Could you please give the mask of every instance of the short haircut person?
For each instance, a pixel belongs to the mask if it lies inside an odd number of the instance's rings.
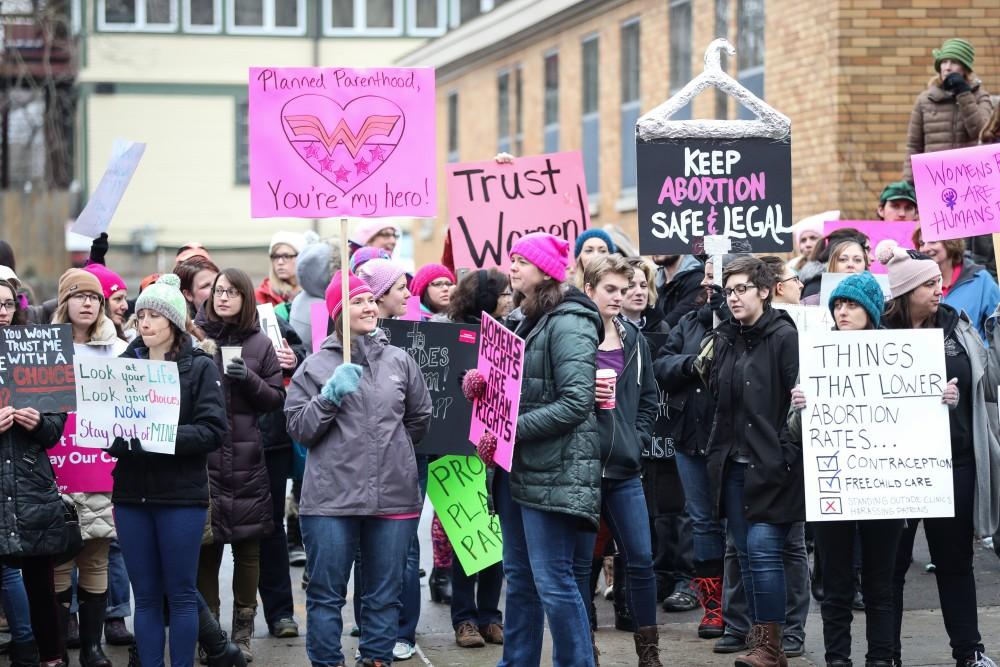
[[[733,259],[723,270],[723,287],[727,284],[730,277],[736,275],[744,274],[748,276],[748,280],[760,290],[767,289],[769,294],[763,299],[766,304],[770,304],[773,296],[776,278],[771,268],[761,259],[749,256]]]
[[[785,271],[787,264],[785,260],[779,257],[773,255],[769,255],[760,258],[771,270],[775,278],[776,283],[780,280]]]
[[[215,290],[218,286],[219,279],[225,277],[232,287],[238,290],[242,298],[241,308],[236,317],[235,326],[241,331],[246,331],[253,328],[257,320],[256,304],[253,284],[249,276],[242,270],[235,268],[228,268],[223,270],[217,275],[212,287],[212,293],[205,303],[204,307],[206,316],[209,321],[220,321],[224,319],[216,313],[214,306]]]
[[[583,277],[584,285],[588,284],[594,289],[606,276],[614,274],[624,276],[627,280],[631,281],[635,271],[621,255],[605,255],[591,261],[584,270]]]
[[[633,276],[633,280],[637,279],[639,272],[643,275],[647,282],[647,299],[648,307],[652,307],[656,305],[658,295],[655,283],[655,267],[648,261],[641,257],[626,257],[626,261],[630,267],[634,270],[636,275]]]

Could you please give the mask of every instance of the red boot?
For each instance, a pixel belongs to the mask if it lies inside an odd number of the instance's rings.
[[[704,610],[704,614],[698,628],[699,637],[705,639],[719,638],[723,635],[724,627],[722,616],[722,577],[712,577],[710,578],[695,578],[692,582],[692,588],[697,592],[697,596]]]

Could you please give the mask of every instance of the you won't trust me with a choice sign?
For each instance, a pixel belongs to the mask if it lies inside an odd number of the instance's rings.
[[[685,146],[684,151],[684,176],[668,176],[664,178],[657,201],[660,206],[667,205],[671,210],[654,212],[651,216],[653,236],[662,239],[677,238],[688,244],[690,239],[710,235],[723,235],[730,238],[764,238],[770,235],[776,243],[782,242],[779,235],[789,233],[792,227],[784,225],[784,212],[781,204],[767,204],[766,172],[762,170],[739,176],[733,176],[734,167],[742,160],[742,152],[734,149],[722,150],[702,150]],[[759,206],[748,202],[763,202]]]

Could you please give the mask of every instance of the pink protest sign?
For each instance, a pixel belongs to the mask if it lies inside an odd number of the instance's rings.
[[[478,443],[482,435],[487,431],[496,436],[497,444],[494,459],[497,465],[510,472],[511,468],[519,407],[524,355],[524,340],[517,336],[484,311],[482,316],[480,344],[477,368],[487,381],[484,395],[474,401],[470,427],[469,438],[474,445]]]
[[[310,318],[312,339],[311,343],[313,353],[318,352],[327,337],[330,324],[330,320],[325,301],[314,302],[310,306]]]
[[[340,216],[379,217],[395,216],[434,217],[437,211],[435,169],[435,85],[433,69],[267,68],[251,68],[249,79],[249,156],[252,217],[293,217],[310,218]]]
[[[1000,143],[910,156],[920,215],[923,240],[930,241],[970,237],[1000,231]]]
[[[854,228],[868,236],[871,248],[870,255],[871,263],[869,271],[878,275],[887,273],[885,266],[878,262],[874,255],[878,243],[884,239],[891,239],[896,241],[901,247],[913,249],[912,235],[920,223],[911,221],[900,222],[894,221],[837,220],[824,222],[824,236],[835,230],[845,228]]]
[[[589,227],[589,206],[581,153],[576,151],[517,158],[510,163],[490,161],[447,165],[449,228],[455,265],[464,268],[510,267],[509,250],[520,237],[530,232],[543,231],[564,239],[572,245],[578,235]]]
[[[90,448],[83,448],[75,446],[76,426],[76,414],[71,412],[67,417],[63,435],[58,444],[47,452],[55,474],[58,488],[61,493],[89,492],[94,493],[107,493],[113,490],[112,471],[117,463],[115,459],[103,451]]]

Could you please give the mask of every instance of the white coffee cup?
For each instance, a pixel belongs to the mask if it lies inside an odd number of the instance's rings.
[[[236,357],[241,357],[242,351],[242,346],[222,346],[220,347],[223,369]]]

